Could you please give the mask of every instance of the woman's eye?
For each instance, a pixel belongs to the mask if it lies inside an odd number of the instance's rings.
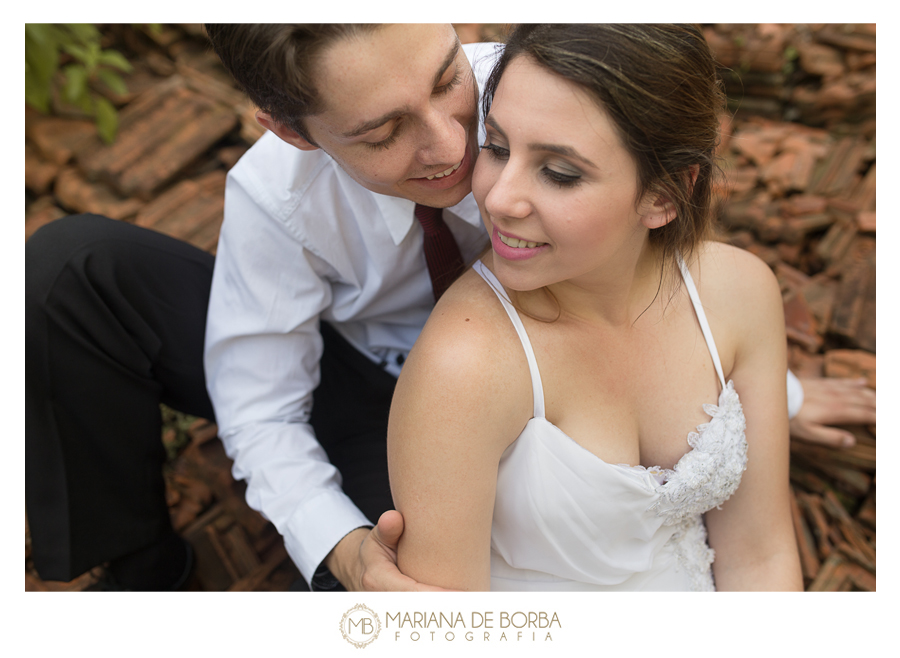
[[[508,149],[499,146],[494,144],[485,144],[480,147],[481,150],[488,151],[491,157],[497,159],[501,160],[505,160],[509,158],[509,153]]]
[[[545,167],[542,172],[546,179],[553,183],[562,187],[573,186],[580,182],[581,178],[581,174],[572,174],[564,173]]]

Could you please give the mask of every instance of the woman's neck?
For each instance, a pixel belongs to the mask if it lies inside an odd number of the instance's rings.
[[[663,277],[664,266],[659,249],[645,241],[636,253],[621,252],[616,259],[589,273],[548,286],[544,289],[530,293],[518,293],[519,302],[530,312],[539,317],[549,317],[570,318],[576,321],[605,324],[611,327],[623,327],[633,325],[639,317],[651,312],[651,317],[658,317],[653,309],[658,300],[667,298],[672,286],[671,278]]]

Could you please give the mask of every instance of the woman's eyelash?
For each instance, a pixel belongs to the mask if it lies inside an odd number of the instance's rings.
[[[573,187],[581,182],[581,175],[577,174],[565,174],[545,167],[541,169],[541,174],[548,182],[560,187]],[[507,160],[509,156],[508,149],[492,144],[483,144],[480,149],[489,153],[491,158],[503,161]]]
[[[550,182],[561,187],[571,187],[577,185],[581,180],[581,176],[564,174],[548,168],[544,168],[542,171],[542,175]]]
[[[508,150],[493,144],[485,144],[480,146],[480,149],[489,152],[492,158],[501,159],[507,159],[509,154]]]

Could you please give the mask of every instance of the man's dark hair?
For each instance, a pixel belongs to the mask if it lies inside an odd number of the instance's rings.
[[[304,124],[304,117],[320,113],[323,109],[314,77],[314,68],[324,49],[337,40],[372,32],[381,26],[358,24],[205,24],[206,31],[216,53],[238,84],[255,104],[275,121],[292,129],[312,143]]]

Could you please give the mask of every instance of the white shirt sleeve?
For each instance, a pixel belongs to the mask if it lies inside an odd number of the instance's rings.
[[[789,369],[787,375],[787,389],[788,411],[789,418],[792,419],[799,413],[804,401],[804,394],[801,382]]]
[[[271,521],[283,537],[289,554],[307,581],[338,542],[352,530],[371,523],[342,491],[340,475],[320,446],[309,423],[313,393],[319,382],[322,341],[318,326],[321,317],[327,317],[350,343],[375,361],[387,354],[406,354],[431,311],[432,295],[420,241],[407,239],[413,231],[413,202],[374,194],[354,183],[322,151],[301,152],[267,133],[228,174],[225,197],[225,216],[217,250],[207,321],[205,359],[207,386],[226,453],[234,460],[233,475],[247,482],[247,503]],[[474,258],[486,244],[485,234],[475,202],[469,196],[451,211],[461,220],[451,224],[465,258]],[[473,65],[480,90],[499,52],[497,44],[468,44],[463,47]]]
[[[342,491],[340,475],[317,441],[309,422],[313,392],[318,384],[322,341],[318,328],[319,314],[331,304],[331,289],[319,270],[325,267],[280,222],[267,215],[230,175],[226,189],[226,216],[218,246],[207,321],[205,360],[207,385],[226,452],[234,460],[233,477],[247,481],[247,503],[271,521],[284,538],[288,553],[308,581],[330,550],[352,529],[371,524]]]

